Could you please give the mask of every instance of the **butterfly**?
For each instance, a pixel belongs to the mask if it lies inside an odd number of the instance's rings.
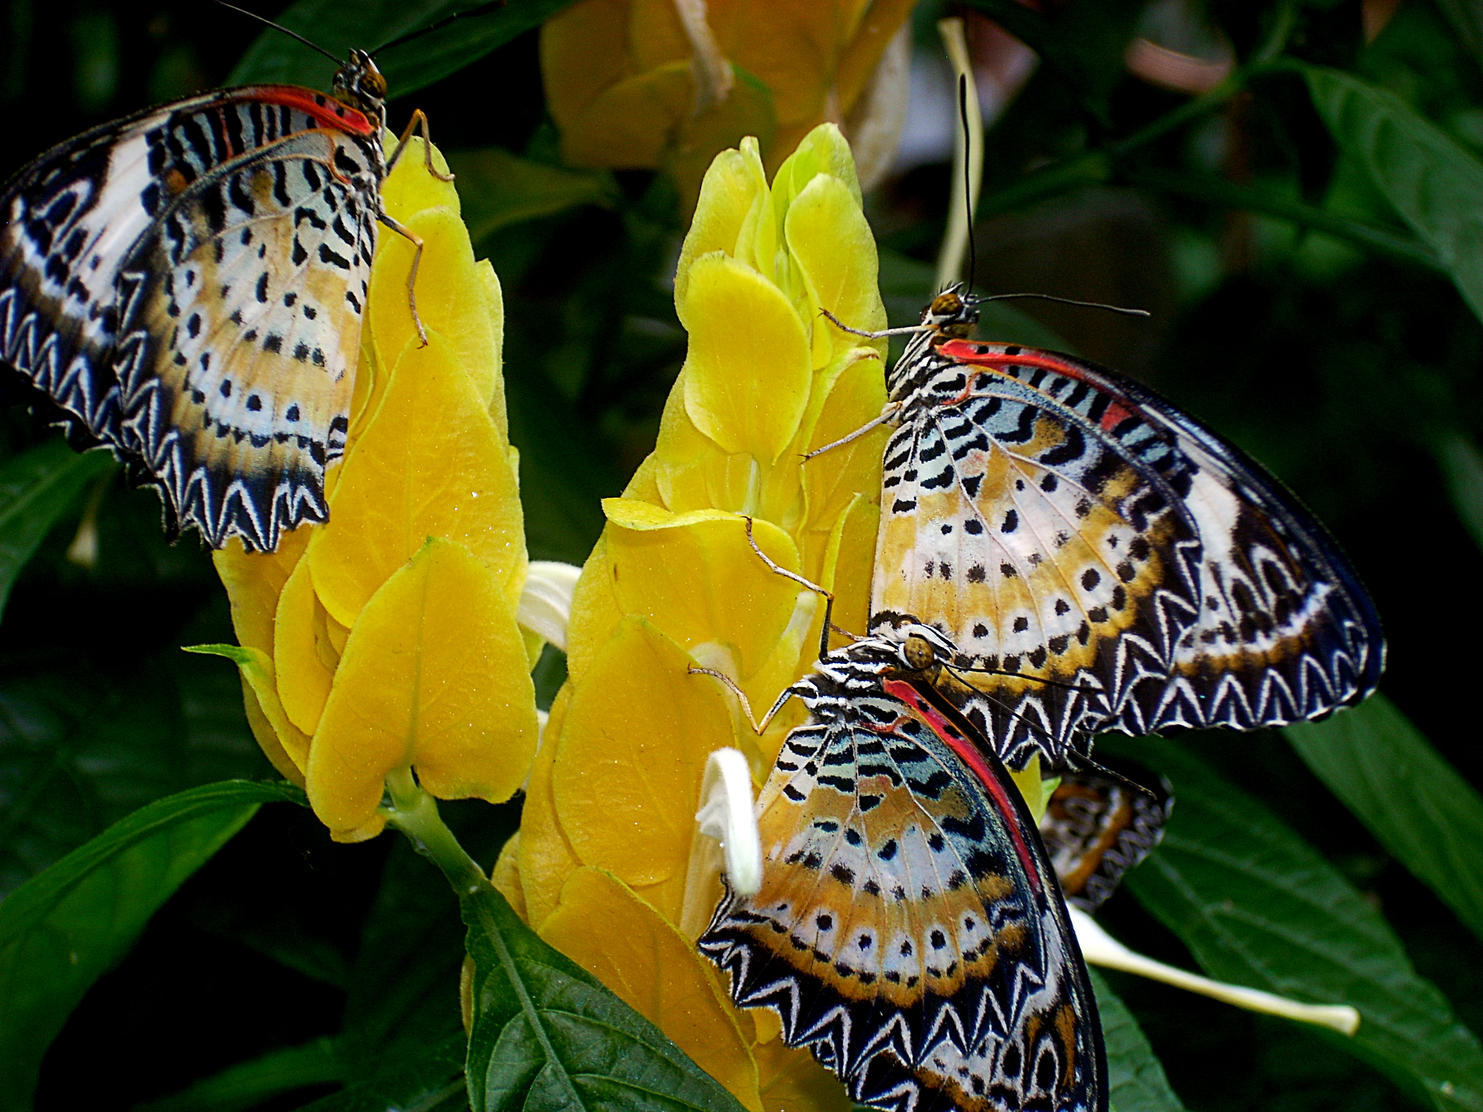
[[[1166,780],[1144,772],[1136,782],[1112,770],[1087,768],[1063,773],[1053,792],[1038,827],[1067,903],[1090,913],[1096,910],[1114,891],[1124,874],[1145,859],[1161,840],[1173,805],[1172,792]]]
[[[1089,363],[1047,350],[969,340],[980,302],[954,286],[934,299],[886,381],[890,402],[879,421],[896,426],[884,452],[882,505],[871,599],[870,634],[890,639],[918,624],[932,625],[959,649],[933,680],[1013,768],[1039,754],[1054,771],[1086,765],[1092,734],[1111,729],[1138,736],[1170,727],[1251,729],[1318,717],[1367,697],[1377,683],[1385,655],[1378,617],[1358,579],[1323,527],[1260,465],[1144,386]]]
[[[379,189],[391,166],[382,151],[386,84],[368,52],[353,50],[335,74],[331,95],[293,86],[263,85],[212,91],[108,123],[58,145],[22,169],[0,192],[0,357],[57,407],[76,447],[108,446],[133,478],[159,487],[170,536],[194,526],[212,548],[237,535],[249,550],[272,551],[284,530],[328,519],[324,471],[344,454],[363,310],[378,221],[416,239],[383,211]]]
[[[1016,785],[981,735],[927,680],[928,666],[952,649],[934,630],[915,626],[898,639],[866,638],[823,655],[817,671],[783,692],[802,699],[811,717],[788,736],[757,803],[763,858],[761,888],[748,898],[728,887],[698,946],[730,976],[731,995],[740,1007],[768,1007],[779,1013],[785,1043],[804,1046],[843,1079],[853,1100],[897,1112],[956,1108],[1093,1112],[1107,1108],[1106,1062],[1093,993],[1047,854]]]

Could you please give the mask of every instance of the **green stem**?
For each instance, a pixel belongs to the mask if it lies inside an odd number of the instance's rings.
[[[385,810],[388,824],[400,830],[412,840],[418,851],[428,857],[439,867],[461,900],[489,885],[488,879],[479,864],[470,857],[441,818],[434,798],[417,784],[409,768],[391,772],[386,781],[393,805]]]

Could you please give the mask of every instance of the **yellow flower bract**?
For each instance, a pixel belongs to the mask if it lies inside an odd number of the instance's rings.
[[[748,544],[742,514],[753,518],[755,542],[772,560],[836,592],[835,620],[863,629],[880,481],[881,429],[805,462],[804,455],[869,423],[885,404],[880,345],[843,332],[819,314],[826,307],[859,329],[880,328],[885,318],[876,288],[876,260],[847,147],[836,128],[812,131],[769,187],[755,141],[719,155],[706,176],[676,279],[676,311],[691,335],[689,353],[664,412],[656,446],[622,495],[603,504],[609,522],[576,587],[568,636],[568,680],[554,703],[528,788],[520,835],[507,846],[493,877],[539,932],[596,973],[624,999],[662,1027],[752,1110],[846,1108],[844,1090],[806,1054],[779,1047],[775,1023],[731,1007],[722,977],[693,947],[720,893],[719,878],[691,868],[699,790],[708,753],[729,744],[747,754],[759,784],[800,710],[792,703],[760,739],[746,722],[735,693],[713,677],[689,672],[697,664],[730,676],[759,714],[817,658],[823,603],[818,594],[769,569]]]
[[[216,554],[216,565],[229,594],[240,648],[227,652],[241,669],[250,724],[265,752],[282,774],[305,786],[315,813],[339,840],[374,836],[384,825],[381,807],[387,775],[411,768],[427,791],[444,798],[507,799],[526,778],[534,753],[538,728],[527,645],[514,619],[527,565],[514,452],[508,441],[501,371],[502,305],[498,281],[488,263],[475,261],[453,186],[427,173],[422,142],[416,138],[382,190],[386,211],[425,241],[414,293],[429,343],[422,347],[409,302],[412,244],[382,228],[370,284],[347,451],[328,476],[329,523],[293,531],[273,554],[248,554],[235,544]]]
[[[582,0],[542,25],[541,65],[548,106],[561,132],[564,160],[579,166],[665,169],[690,199],[714,152],[755,135],[770,167],[803,143],[818,123],[846,121],[867,99],[864,94],[889,43],[911,11],[911,0],[709,0],[705,3],[677,3],[673,0]],[[797,192],[792,183],[779,182],[791,202]]]

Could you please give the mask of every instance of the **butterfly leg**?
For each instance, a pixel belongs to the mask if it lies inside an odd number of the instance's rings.
[[[407,281],[409,307],[419,336],[421,348],[427,346],[428,338],[416,306],[415,283],[425,242],[416,234],[383,211],[378,214],[381,222],[413,244],[414,254]],[[430,140],[426,115],[420,109],[413,112],[411,119],[401,135],[396,149],[387,161],[386,172],[388,176],[407,147],[407,143],[415,131],[420,132],[423,141],[424,163],[429,175],[446,182],[454,181],[454,174],[441,172],[433,164],[431,157],[432,146]]]

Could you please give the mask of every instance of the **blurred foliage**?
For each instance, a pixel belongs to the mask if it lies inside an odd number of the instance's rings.
[[[1467,586],[1483,569],[1483,327],[1483,22],[1465,0],[1387,3],[1074,0],[1032,8],[1007,0],[979,0],[970,25],[977,58],[1005,84],[985,138],[989,171],[976,229],[978,289],[1027,290],[1151,309],[1149,321],[1030,301],[986,313],[985,334],[1064,347],[1148,381],[1277,471],[1334,531],[1373,593],[1390,638],[1387,700],[1293,734],[1201,736],[1108,745],[1165,768],[1179,797],[1168,841],[1101,916],[1118,937],[1158,957],[1315,1000],[1350,1000],[1368,1015],[1359,1037],[1345,1041],[1108,973],[1097,984],[1122,1002],[1104,1009],[1127,1112],[1150,1076],[1126,1064],[1153,1050],[1184,1106],[1207,1111],[1483,1107],[1483,925],[1476,869],[1483,759],[1462,694],[1439,677],[1439,652],[1483,625],[1483,600]],[[14,406],[0,416],[0,703],[0,897],[64,859],[90,883],[0,911],[0,979],[17,976],[15,941],[51,915],[106,915],[127,944],[69,980],[31,1041],[61,1029],[42,1062],[35,1107],[291,1108],[382,1068],[368,1094],[460,1107],[457,912],[440,877],[391,840],[337,847],[297,808],[276,802],[247,822],[264,791],[223,801],[204,786],[234,775],[267,779],[227,665],[180,653],[178,645],[230,640],[225,601],[196,542],[164,543],[156,500],[95,463],[73,464],[41,423]],[[468,223],[505,284],[511,440],[519,447],[531,557],[581,562],[601,529],[600,497],[615,494],[653,442],[659,410],[685,349],[669,286],[684,217],[664,180],[563,167],[542,105],[534,25],[562,4],[513,0],[386,51],[394,123],[420,105],[459,177]],[[329,63],[210,4],[10,0],[0,19],[0,104],[9,128],[0,173],[91,124],[234,78],[328,84]],[[926,5],[918,14],[919,101],[905,163],[869,199],[893,321],[915,321],[949,201],[950,96]],[[333,51],[385,42],[458,6],[303,2],[281,17]],[[471,853],[490,862],[512,815],[463,804],[447,808]],[[169,795],[165,841],[89,839]],[[66,553],[84,506],[96,508],[101,558],[88,568]]]

